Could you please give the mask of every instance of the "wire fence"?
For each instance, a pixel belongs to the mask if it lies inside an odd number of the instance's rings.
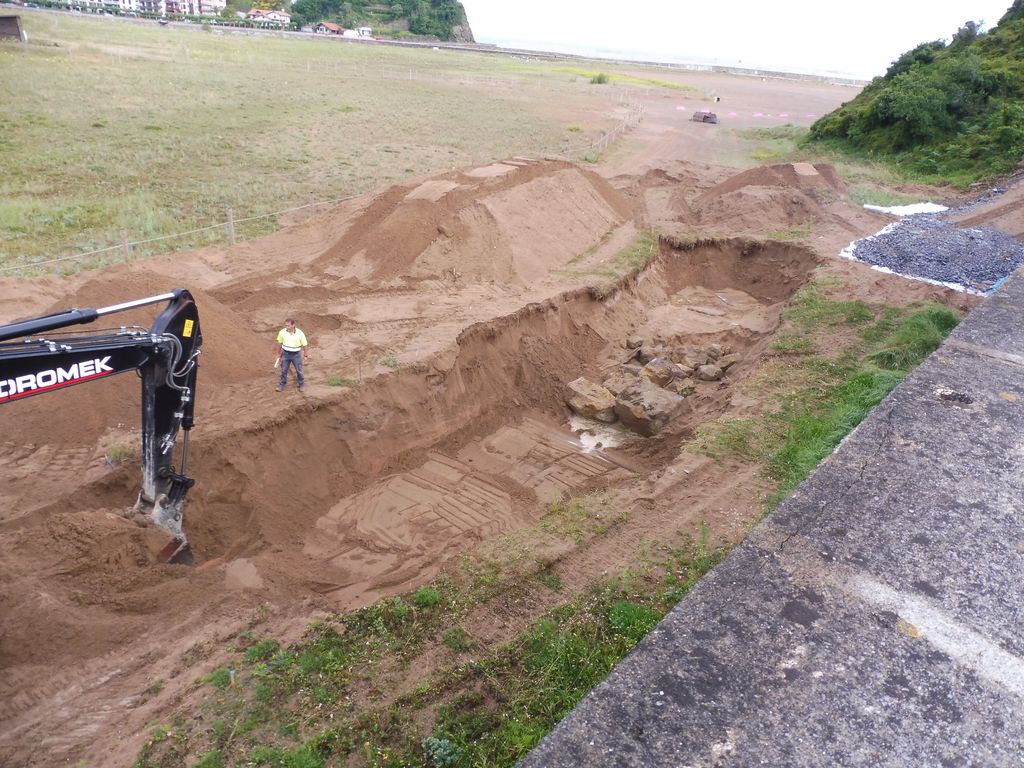
[[[132,260],[142,246],[178,238],[188,237],[205,232],[220,230],[224,232],[223,242],[228,245],[234,245],[237,241],[237,225],[305,210],[336,205],[352,199],[357,196],[350,196],[333,200],[316,201],[303,205],[268,213],[239,218],[234,217],[232,208],[226,208],[226,221],[181,232],[140,240],[130,240],[127,230],[122,230],[122,241],[118,244],[48,259],[11,264],[0,267],[0,274],[20,270],[30,270],[76,260],[95,257],[107,253],[122,251],[126,261]]]
[[[617,139],[628,130],[635,127],[642,121],[645,114],[645,107],[642,105],[632,107],[626,118],[621,121],[617,126],[592,143],[590,151],[599,154],[604,151]]]
[[[43,268],[59,269],[54,265],[121,252],[125,261],[133,260],[143,246],[175,239],[188,237],[207,232],[223,231],[223,243],[232,247],[237,241],[237,225],[280,216],[310,209],[333,206],[358,197],[354,195],[332,200],[314,201],[303,205],[272,212],[235,219],[233,208],[227,208],[225,221],[181,232],[139,240],[131,240],[127,230],[121,230],[121,241],[116,244],[42,260],[19,262],[0,266],[0,274],[31,271]],[[645,106],[631,106],[628,115],[613,128],[591,143],[585,150],[584,159],[594,161],[618,138],[641,122],[645,113]]]

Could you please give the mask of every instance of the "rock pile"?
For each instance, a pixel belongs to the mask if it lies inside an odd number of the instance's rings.
[[[685,409],[687,397],[695,392],[699,382],[720,381],[727,371],[741,360],[740,355],[717,343],[701,347],[656,338],[649,344],[639,337],[631,336],[624,343],[630,353],[599,385],[582,376],[567,385],[566,404],[578,415],[607,423],[619,420],[627,428],[641,435],[651,436],[662,430],[669,421]]]

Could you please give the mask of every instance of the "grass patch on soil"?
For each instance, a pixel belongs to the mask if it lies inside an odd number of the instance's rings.
[[[814,157],[816,162],[827,162],[833,165],[839,175],[848,182],[850,199],[856,204],[861,205],[869,204],[883,206],[905,205],[930,200],[938,202],[937,195],[942,196],[942,189],[931,183],[932,194],[917,194],[900,191],[900,187],[915,183],[915,179],[908,177],[898,169],[867,157],[857,157],[831,152],[824,147],[819,147],[820,152],[812,156],[806,154],[806,150],[799,150],[794,153],[794,159],[805,157]],[[955,196],[954,190],[948,189],[949,197]]]
[[[107,463],[114,465],[118,465],[132,460],[135,456],[135,451],[133,447],[124,445],[113,445],[108,448],[105,456]]]
[[[886,207],[912,204],[921,202],[921,197],[902,193],[871,183],[860,183],[851,187],[850,192],[851,201],[859,205],[873,205]]]
[[[801,154],[797,144],[807,135],[808,129],[788,123],[780,126],[736,129],[734,133],[739,137],[753,143],[753,147],[749,151],[749,158],[759,163],[767,163],[778,162],[793,158]]]
[[[658,252],[658,238],[653,232],[643,232],[632,245],[616,254],[610,265],[611,273],[617,278],[639,269],[645,267]]]
[[[682,535],[673,543],[646,548],[645,567],[599,581],[540,613],[512,638],[489,643],[473,636],[471,617],[481,610],[508,616],[513,604],[532,605],[536,589],[551,594],[551,563],[537,557],[537,536],[549,541],[579,534],[600,536],[621,519],[616,500],[604,495],[589,495],[553,503],[532,535],[521,531],[495,543],[492,552],[465,556],[458,568],[409,594],[389,598],[346,616],[329,616],[310,625],[301,640],[285,647],[248,629],[232,638],[223,665],[195,681],[192,699],[181,707],[171,723],[155,728],[134,764],[136,768],[149,768],[196,763],[211,766],[325,766],[329,765],[404,766],[510,766],[538,742],[727,552],[710,544],[706,527],[695,537]],[[429,671],[418,676],[408,673],[415,666]]]
[[[859,301],[839,301],[829,298],[821,285],[811,284],[799,291],[785,316],[785,325],[772,351],[776,354],[746,386],[773,394],[775,408],[758,417],[740,419],[722,418],[700,427],[692,448],[714,458],[730,458],[763,465],[779,490],[769,499],[769,510],[789,494],[854,427],[942,342],[960,320],[949,308],[931,303],[900,308],[872,306]],[[816,353],[818,339],[829,340],[828,356]],[[840,331],[846,328],[849,341],[840,349],[835,348],[836,339],[844,338]]]
[[[596,71],[578,67],[556,67],[552,71],[569,74],[576,78],[581,78],[592,84],[603,84],[614,83],[628,85],[655,87],[679,91],[689,91],[694,92],[698,90],[692,86],[663,79],[639,77],[634,75],[602,71]]]
[[[567,267],[553,271],[557,274],[567,277],[600,277],[606,282],[600,288],[605,291],[626,275],[647,265],[658,252],[658,234],[652,231],[643,231],[630,245],[616,253],[612,258],[597,262],[586,263],[597,246],[589,251],[574,258]]]
[[[814,220],[808,220],[804,225],[768,233],[768,239],[779,241],[792,241],[802,239],[811,235],[814,230]]]

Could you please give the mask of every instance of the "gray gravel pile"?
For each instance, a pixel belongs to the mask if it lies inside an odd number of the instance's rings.
[[[852,256],[858,260],[905,275],[960,285],[982,291],[987,290],[1024,263],[1024,244],[1000,230],[986,226],[963,229],[946,220],[943,214],[930,213],[906,216],[877,235],[857,241],[852,248]]]

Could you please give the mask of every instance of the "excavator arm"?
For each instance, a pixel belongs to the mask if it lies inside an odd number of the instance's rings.
[[[0,405],[130,371],[138,371],[142,387],[141,442],[142,485],[135,509],[171,534],[172,539],[159,555],[160,561],[190,564],[193,557],[182,526],[184,498],[195,481],[187,476],[188,436],[193,424],[197,370],[202,341],[197,308],[191,294],[185,289],[99,309],[74,309],[0,326]],[[66,332],[56,337],[46,332],[92,322],[101,317],[160,302],[168,303],[149,329],[124,327],[95,334]],[[180,463],[176,469],[174,461],[179,432],[183,432]]]

